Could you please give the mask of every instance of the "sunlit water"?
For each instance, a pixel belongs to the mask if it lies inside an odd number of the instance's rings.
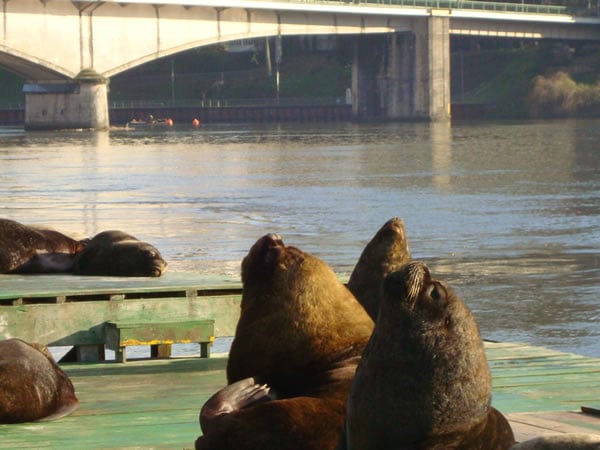
[[[322,258],[340,273],[348,276],[367,241],[387,219],[395,215],[404,218],[413,257],[428,262],[434,275],[452,285],[474,312],[486,339],[524,342],[600,357],[600,120],[514,123],[368,124],[207,125],[197,129],[183,127],[172,130],[26,133],[19,129],[0,128],[0,216],[31,224],[44,224],[78,236],[90,236],[105,229],[122,229],[157,246],[169,263],[169,271],[196,271],[238,277],[240,261],[256,239],[268,232],[278,232],[287,244],[293,244]]]

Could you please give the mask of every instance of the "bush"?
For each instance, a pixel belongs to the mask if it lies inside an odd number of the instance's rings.
[[[590,84],[576,83],[566,72],[558,72],[548,76],[538,76],[534,78],[532,88],[528,97],[530,114],[534,117],[540,118],[581,116],[597,114],[600,112],[600,82]]]

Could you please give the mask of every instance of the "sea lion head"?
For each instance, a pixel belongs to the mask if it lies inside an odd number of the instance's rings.
[[[73,266],[74,274],[87,275],[134,276],[159,277],[166,271],[167,263],[158,250],[150,244],[139,240],[133,236],[119,230],[110,230],[101,232],[85,243],[82,251],[77,254]]]
[[[247,255],[242,262],[242,270],[241,275],[243,284],[258,283],[272,276],[278,264],[283,259],[286,248],[281,237],[277,234],[270,233],[257,240],[255,244],[250,249]],[[288,254],[294,253],[294,248],[288,247]]]
[[[377,318],[382,295],[381,288],[384,278],[390,273],[399,269],[411,260],[411,256],[406,236],[404,223],[399,217],[393,217],[384,224],[365,247],[348,281],[348,287],[374,320]]]
[[[450,336],[453,331],[457,333],[467,330],[479,338],[479,332],[477,324],[471,312],[457,295],[452,288],[439,280],[433,279],[427,266],[421,262],[413,262],[405,265],[399,270],[388,275],[384,281],[383,289],[386,315],[399,320],[406,325],[420,329],[424,333],[430,331],[439,330]],[[461,326],[459,330],[455,329],[456,324]],[[465,338],[461,334],[455,338]]]
[[[243,287],[240,318],[237,325],[235,338],[232,344],[228,367],[228,380],[232,382],[251,376],[262,376],[269,380],[295,378],[307,373],[330,368],[335,362],[360,355],[372,331],[373,323],[351,292],[339,280],[329,265],[317,257],[290,245],[286,245],[278,234],[267,234],[258,239],[242,262],[241,272]],[[254,355],[249,363],[247,346],[261,348],[260,357]]]
[[[136,240],[126,240],[114,244],[112,253],[113,263],[113,271],[118,275],[159,277],[163,274],[167,267],[167,263],[162,257],[159,251],[150,244]]]
[[[376,253],[382,255],[379,259],[381,264],[387,267],[389,266],[391,270],[397,270],[404,264],[409,261],[411,257],[406,235],[405,226],[403,220],[397,217],[393,217],[384,224],[379,230],[371,242],[378,249]]]
[[[428,419],[437,433],[449,432],[460,428],[465,429],[482,420],[489,412],[491,400],[491,377],[477,323],[472,313],[451,287],[432,277],[427,266],[421,262],[412,262],[386,277],[383,288],[384,298],[376,326],[376,333],[385,335],[387,339],[394,342],[392,352],[397,351],[401,364],[418,367],[418,371],[406,374],[423,385],[423,390],[432,401]],[[422,405],[412,405],[416,410]]]
[[[357,300],[339,280],[329,265],[317,257],[294,246],[286,245],[278,234],[267,234],[260,238],[251,248],[242,262],[242,278],[244,293],[242,300],[242,311],[251,306],[260,309],[261,317],[284,310],[288,313],[296,315],[295,322],[301,316],[306,320],[319,320],[317,316],[334,311],[338,304],[351,304],[350,310],[356,308]],[[342,314],[343,308],[337,312]],[[364,317],[361,311],[360,318]]]

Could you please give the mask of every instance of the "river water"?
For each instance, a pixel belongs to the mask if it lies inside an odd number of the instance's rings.
[[[341,274],[349,275],[365,244],[385,221],[396,215],[404,219],[413,257],[427,262],[435,276],[452,285],[477,316],[484,339],[515,341],[600,357],[600,119],[536,122],[493,122],[382,124],[327,123],[323,124],[208,125],[149,130],[112,129],[108,132],[27,132],[12,128],[0,128],[0,216],[26,223],[47,225],[78,236],[90,236],[105,229],[122,229],[157,246],[169,263],[169,272],[197,271],[238,278],[241,259],[256,239],[268,232],[278,232],[284,240],[322,258]]]

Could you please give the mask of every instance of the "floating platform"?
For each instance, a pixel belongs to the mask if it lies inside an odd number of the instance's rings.
[[[60,363],[73,382],[81,407],[71,415],[56,421],[8,425],[0,425],[0,447],[4,449],[47,448],[74,449],[89,448],[120,449],[124,448],[191,449],[200,432],[198,417],[200,408],[211,395],[226,384],[227,354],[212,354],[210,358],[200,358],[200,351],[197,357],[129,360],[125,363],[101,361],[91,362]],[[161,321],[214,319],[214,333],[216,337],[233,336],[237,322],[241,292],[239,280],[190,274],[168,274],[157,279],[57,276],[0,276],[0,339],[15,337],[51,345],[104,346],[111,321],[148,321],[159,317]],[[493,405],[508,417],[518,440],[552,433],[569,432],[600,433],[600,358],[593,358],[517,343],[486,342],[486,351],[493,378]]]
[[[0,446],[4,449],[47,448],[75,449],[88,448],[118,449],[125,448],[190,449],[200,433],[198,418],[200,408],[211,395],[226,384],[225,370],[227,362],[225,354],[208,358],[175,358],[159,360],[136,360],[125,363],[73,363],[61,365],[72,381],[81,404],[79,409],[71,415],[56,421],[9,425],[0,425]],[[493,378],[493,405],[508,416],[518,441],[549,433],[568,432],[600,433],[600,416],[581,412],[581,406],[598,406],[600,398],[600,360],[521,344],[485,343]]]

